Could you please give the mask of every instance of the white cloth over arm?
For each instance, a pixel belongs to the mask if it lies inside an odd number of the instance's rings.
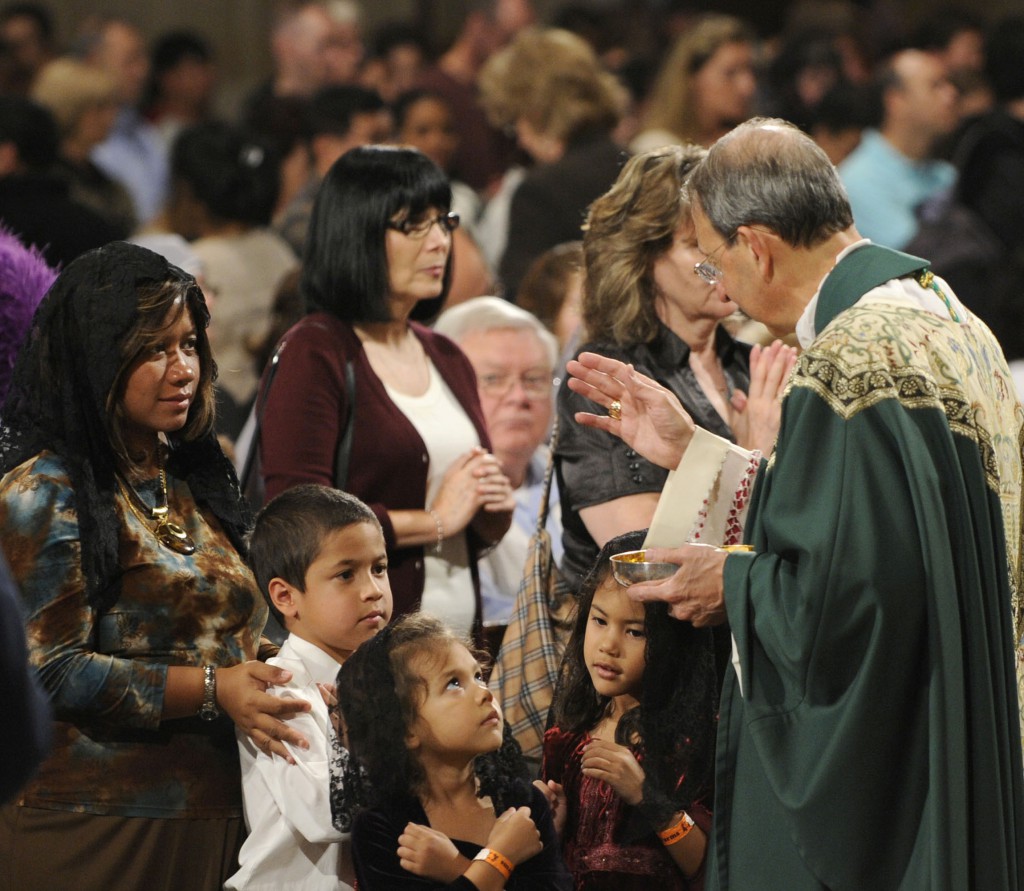
[[[697,542],[717,546],[732,545],[740,542],[749,502],[750,489],[761,460],[760,452],[748,451],[698,426],[678,467],[670,473],[657,506],[643,547],[675,548],[687,542]]]
[[[653,519],[643,547],[676,548],[687,541],[719,546],[735,545],[741,542],[753,483],[761,461],[760,452],[746,450],[698,426],[680,464],[670,474],[658,502]],[[733,639],[732,660],[742,696],[743,684],[738,649]]]

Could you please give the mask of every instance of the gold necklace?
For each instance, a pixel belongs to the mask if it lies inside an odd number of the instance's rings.
[[[132,487],[119,477],[118,484],[130,509],[143,524],[148,526],[150,521],[156,521],[151,531],[162,545],[175,552],[184,555],[190,555],[196,551],[196,544],[183,527],[169,520],[168,492],[164,467],[161,457],[158,474],[159,486],[159,496],[157,505],[151,509],[145,504]],[[139,505],[150,513],[150,517],[145,517],[141,511]]]

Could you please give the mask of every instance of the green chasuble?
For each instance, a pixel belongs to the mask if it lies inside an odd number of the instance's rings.
[[[872,246],[853,250],[831,273],[819,297],[817,339],[799,358],[785,396],[776,450],[758,476],[745,534],[754,551],[729,555],[724,572],[725,600],[741,666],[742,691],[734,671],[728,672],[719,727],[716,804],[707,886],[732,891],[888,891],[1010,891],[1024,888],[1024,784],[1014,659],[1021,573],[1022,414],[1003,355],[988,329],[974,317],[959,323],[895,301],[881,302],[882,280],[858,288],[862,268],[903,256]]]

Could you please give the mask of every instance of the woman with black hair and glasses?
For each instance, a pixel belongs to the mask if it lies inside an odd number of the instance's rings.
[[[450,213],[450,188],[444,173],[418,150],[376,146],[352,149],[328,171],[313,209],[300,286],[308,314],[285,335],[273,376],[265,373],[258,404],[265,404],[260,437],[262,469],[267,498],[299,483],[337,484],[342,473],[346,489],[371,505],[385,532],[396,616],[419,608],[438,616],[457,632],[479,631],[481,615],[477,563],[478,552],[498,542],[509,527],[514,503],[510,483],[492,454],[470,364],[453,342],[410,320],[416,306],[445,300],[451,271],[451,236],[459,217]],[[351,423],[352,436],[344,467],[336,468],[339,443]]]

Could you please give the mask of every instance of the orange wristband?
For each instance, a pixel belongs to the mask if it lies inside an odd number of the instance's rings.
[[[511,877],[514,867],[513,863],[502,854],[494,850],[487,848],[483,848],[473,859],[476,861],[482,861],[488,864],[497,870],[507,880]]]
[[[695,823],[684,810],[679,821],[667,828],[657,833],[663,845],[667,847],[677,843],[687,836],[694,827]]]

